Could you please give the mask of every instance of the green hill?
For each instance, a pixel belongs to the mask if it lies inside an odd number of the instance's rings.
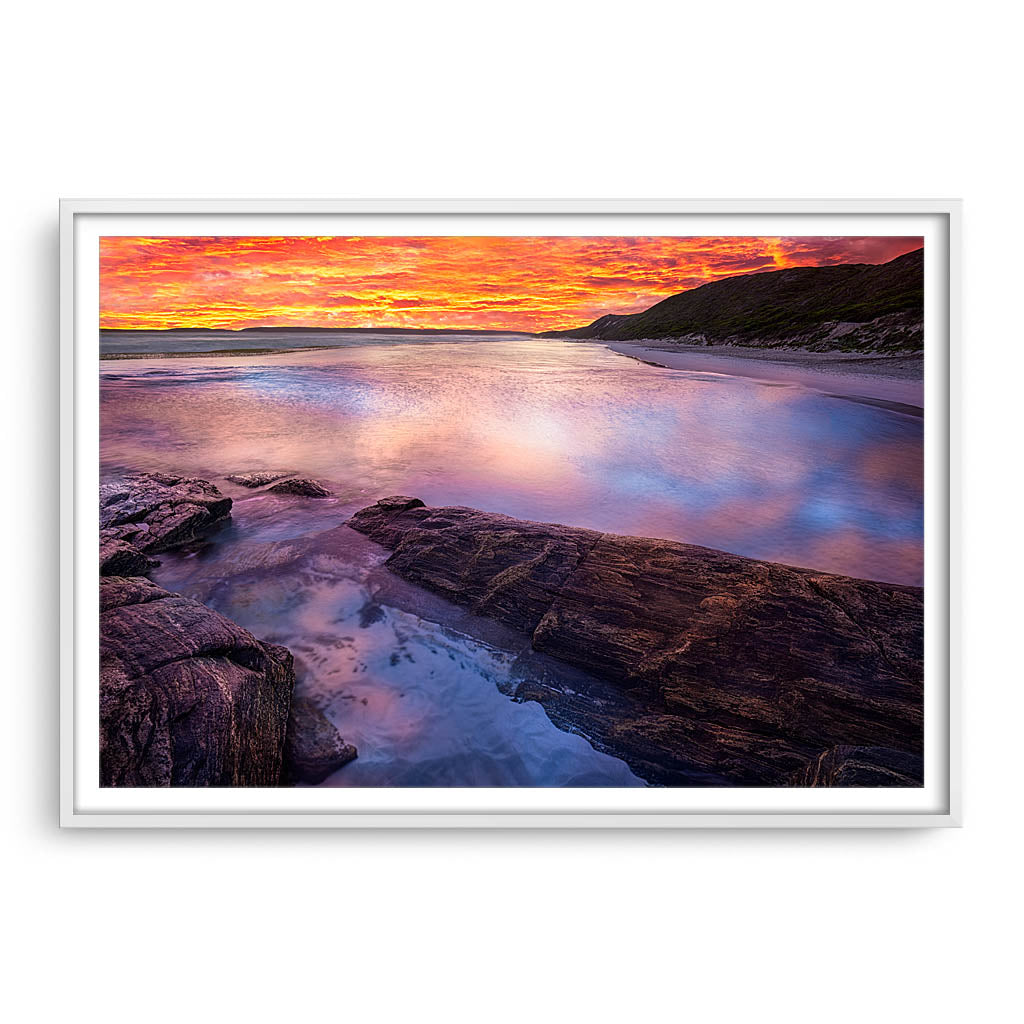
[[[732,277],[674,295],[638,314],[603,316],[588,326],[566,331],[546,331],[543,336],[607,340],[672,339],[691,344],[731,344],[755,347],[803,347],[820,350],[914,351],[923,347],[923,248],[880,265],[856,264],[791,269]]]

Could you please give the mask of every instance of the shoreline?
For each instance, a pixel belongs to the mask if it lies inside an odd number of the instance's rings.
[[[644,342],[608,342],[595,339],[571,343],[599,345],[617,354],[657,368],[729,375],[779,384],[800,385],[834,398],[874,405],[896,412],[919,417],[923,415],[923,356],[838,352],[817,352],[795,349],[757,349],[734,346],[695,346],[655,340]],[[281,356],[331,350],[338,346],[329,345],[307,345],[291,348],[229,348],[204,351],[108,352],[100,354],[100,362],[177,359],[215,359]]]
[[[775,383],[801,385],[832,397],[875,405],[909,415],[922,416],[924,401],[923,356],[893,356],[859,353],[744,348],[732,346],[688,346],[662,342],[612,342],[592,341],[616,353],[659,368],[696,372],[718,373]]]

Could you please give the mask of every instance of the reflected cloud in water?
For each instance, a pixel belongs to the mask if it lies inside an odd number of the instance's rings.
[[[518,516],[630,534],[659,536],[860,577],[919,584],[922,576],[922,420],[882,408],[841,400],[798,386],[770,386],[747,378],[661,369],[622,359],[599,346],[518,339],[420,344],[386,343],[264,357],[104,363],[101,379],[102,456],[105,466],[162,469],[216,478],[240,470],[287,467],[330,481],[343,501],[356,505],[393,493],[414,494],[431,504],[464,504]]]

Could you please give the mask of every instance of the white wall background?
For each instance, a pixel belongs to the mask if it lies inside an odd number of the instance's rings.
[[[1021,249],[1019,24],[1011,5],[894,2],[682,4],[624,3],[225,3],[16,4],[4,13],[2,273],[6,460],[3,743],[5,803],[2,1000],[12,1020],[472,1020],[1005,1020],[1020,1003],[1009,976],[1020,968],[1021,505]],[[942,832],[670,834],[59,834],[56,825],[56,479],[57,197],[64,196],[962,197],[966,200],[965,513],[966,828]]]

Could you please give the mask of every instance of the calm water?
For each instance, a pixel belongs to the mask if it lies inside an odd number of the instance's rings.
[[[516,704],[503,695],[532,674],[565,671],[529,654],[521,639],[473,621],[380,570],[386,553],[341,525],[353,510],[394,492],[418,496],[429,504],[463,504],[531,519],[682,540],[762,558],[873,579],[920,584],[922,576],[922,420],[793,386],[736,377],[647,367],[595,345],[520,339],[422,341],[362,337],[331,350],[265,356],[104,362],[101,371],[102,464],[106,474],[128,468],[182,472],[211,479],[236,500],[232,522],[198,555],[165,557],[157,581],[208,602],[263,637],[287,644],[300,660],[300,686],[315,694],[361,754],[328,782],[337,785],[625,785],[637,782],[622,763],[553,728],[536,704]],[[223,482],[224,475],[254,469],[292,469],[328,482],[338,497],[323,502],[255,494]]]

